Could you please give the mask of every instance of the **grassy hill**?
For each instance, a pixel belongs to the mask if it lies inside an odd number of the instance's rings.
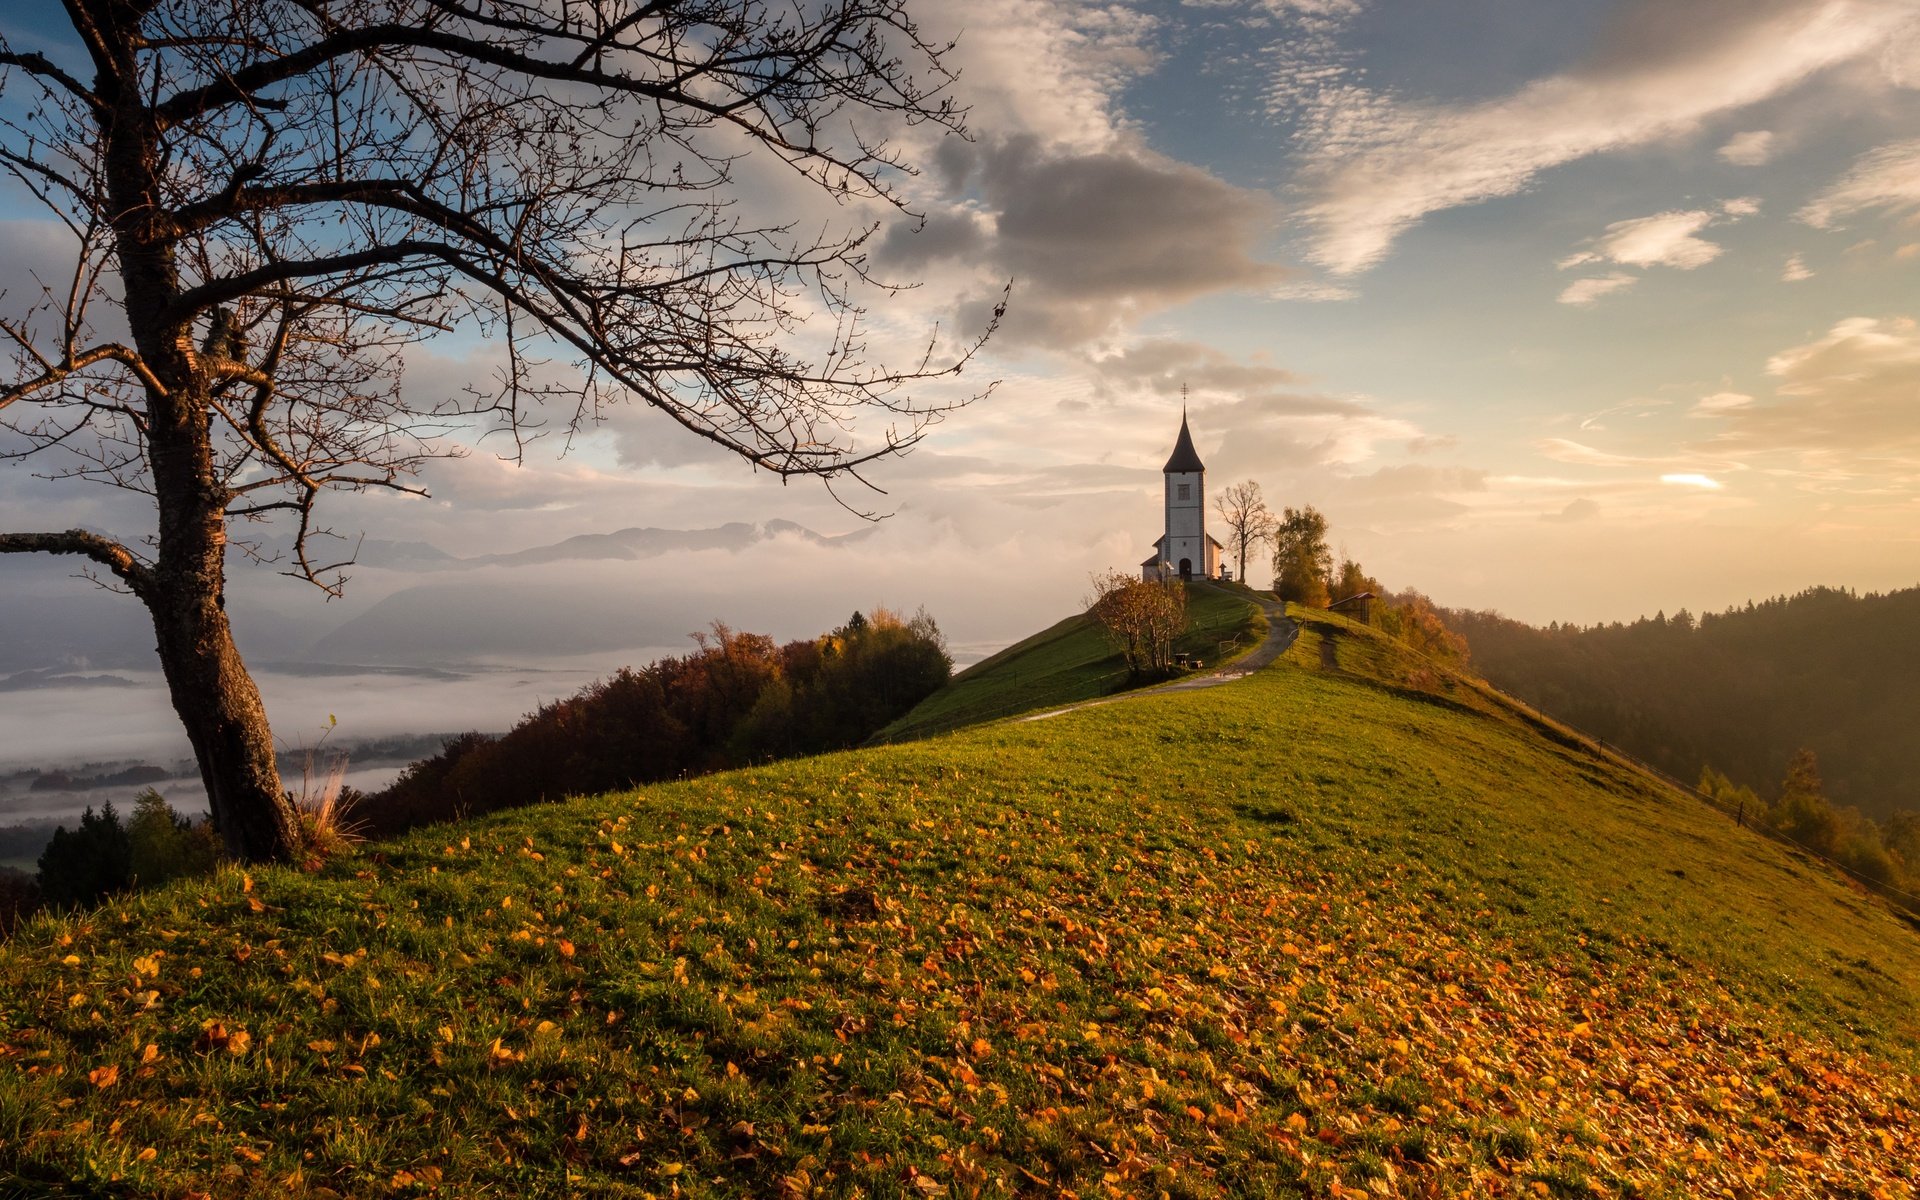
[[[1125,665],[1096,620],[1080,612],[973,665],[873,738],[875,744],[927,736],[986,721],[1104,696],[1125,689],[1129,682]],[[1265,637],[1268,620],[1248,589],[1235,585],[1203,584],[1189,585],[1189,629],[1176,644],[1176,649],[1212,667],[1251,651]]]
[[[1917,1185],[1920,937],[1876,903],[1470,681],[1452,677],[1335,618],[1313,617],[1283,663],[1237,683],[539,808],[411,835],[311,873],[234,871],[32,928],[0,951],[0,1166],[34,1194],[114,1195],[785,1196],[1747,1195],[1912,1196]]]

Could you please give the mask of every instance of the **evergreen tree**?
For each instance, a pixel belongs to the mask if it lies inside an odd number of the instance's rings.
[[[97,815],[89,805],[76,829],[71,831],[60,825],[38,860],[38,881],[43,902],[50,907],[73,908],[96,904],[111,894],[126,891],[132,884],[132,849],[127,833],[109,801]]]

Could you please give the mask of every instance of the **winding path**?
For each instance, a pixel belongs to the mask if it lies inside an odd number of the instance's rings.
[[[1285,604],[1255,596],[1254,600],[1263,610],[1269,619],[1269,630],[1265,639],[1245,656],[1224,667],[1156,685],[1014,718],[1016,722],[1037,721],[1088,708],[1122,702],[1137,697],[1167,692],[1204,689],[1240,679],[1271,664],[1292,645],[1298,634],[1298,626],[1285,616]]]

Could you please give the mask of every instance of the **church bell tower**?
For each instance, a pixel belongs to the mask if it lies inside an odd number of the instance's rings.
[[[1163,469],[1164,487],[1164,533],[1156,544],[1156,555],[1142,564],[1144,578],[1178,577],[1186,579],[1219,577],[1220,544],[1206,532],[1205,468],[1193,445],[1183,401],[1182,420],[1174,449]]]

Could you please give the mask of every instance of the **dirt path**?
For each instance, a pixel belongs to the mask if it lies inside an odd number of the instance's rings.
[[[1225,667],[1152,686],[1015,718],[1019,722],[1037,721],[1088,708],[1121,702],[1137,697],[1167,692],[1204,689],[1240,679],[1271,664],[1292,645],[1298,633],[1298,626],[1285,617],[1285,604],[1256,597],[1256,601],[1269,618],[1269,631],[1265,639],[1247,655]]]

